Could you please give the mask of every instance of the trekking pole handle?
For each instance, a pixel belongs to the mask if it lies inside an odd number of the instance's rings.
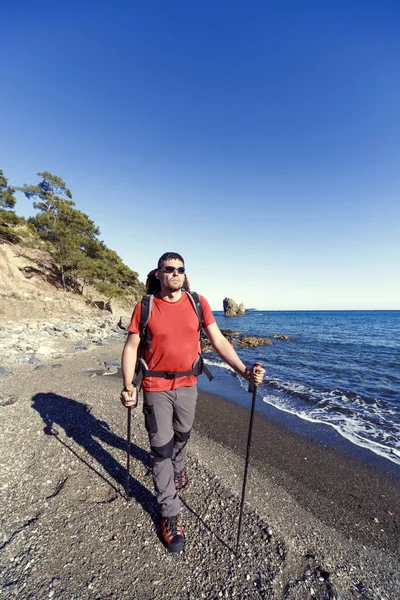
[[[262,363],[258,362],[257,362],[252,366],[249,382],[248,392],[254,392],[255,388],[259,385],[258,383],[254,381],[253,373],[253,369],[256,367],[262,367]]]
[[[129,399],[130,400],[134,398],[135,396],[135,401],[126,408],[135,408],[138,406],[139,392],[137,386],[132,386],[132,390],[127,388],[129,387],[125,386],[121,393],[121,400],[124,393]]]

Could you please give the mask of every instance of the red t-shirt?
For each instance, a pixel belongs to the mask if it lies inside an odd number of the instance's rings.
[[[150,371],[183,372],[191,369],[200,351],[199,334],[199,320],[192,304],[186,293],[182,292],[182,297],[176,302],[169,302],[154,296],[151,314],[148,324],[148,332],[150,336],[150,344],[147,345],[144,358]],[[147,391],[164,391],[197,384],[197,376],[190,375],[169,379],[158,377],[147,377],[142,381],[143,389]],[[208,302],[204,297],[200,296],[200,301],[203,313],[203,320],[205,328],[216,321],[215,320]],[[141,305],[139,301],[134,310],[128,331],[139,334],[141,311]]]

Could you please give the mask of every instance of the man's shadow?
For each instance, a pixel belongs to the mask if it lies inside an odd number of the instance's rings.
[[[119,463],[98,441],[126,452],[127,441],[113,433],[107,423],[94,417],[88,405],[69,398],[52,393],[39,393],[32,397],[33,402],[32,406],[41,416],[45,425],[44,430],[45,435],[54,435],[58,441],[101,478],[118,494],[125,497],[120,488],[126,488],[126,468]],[[158,511],[156,499],[151,492],[131,476],[129,488],[131,497],[135,499],[152,518],[154,522],[158,523],[157,517]],[[59,436],[57,426],[62,427],[66,434],[70,438],[98,462],[114,481],[111,481],[93,466],[70,445]],[[151,464],[150,453],[131,442],[131,456],[140,461],[149,469]]]

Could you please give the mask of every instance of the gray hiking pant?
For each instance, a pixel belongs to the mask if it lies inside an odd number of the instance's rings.
[[[153,478],[156,496],[163,517],[169,517],[177,515],[180,511],[180,504],[174,483],[174,472],[180,472],[184,467],[187,450],[187,444],[194,421],[197,397],[197,385],[189,387],[182,387],[171,391],[148,392],[144,391],[144,401],[143,408],[146,429],[148,433],[151,449]]]

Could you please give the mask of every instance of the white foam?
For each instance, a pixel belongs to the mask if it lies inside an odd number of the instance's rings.
[[[259,388],[264,402],[279,410],[296,416],[306,421],[331,427],[347,440],[356,445],[367,449],[382,457],[400,465],[400,422],[398,410],[372,398],[367,401],[358,395],[347,396],[342,390],[316,390],[300,383],[283,381],[278,378],[269,378]],[[234,371],[221,361],[211,359],[206,361],[209,365],[229,371]],[[243,378],[237,377],[242,388],[247,389],[248,383]],[[270,393],[268,389],[269,385],[276,389],[276,393]]]
[[[309,422],[326,425],[331,427],[347,440],[356,445],[367,449],[399,465],[400,465],[400,448],[390,446],[373,439],[373,435],[382,435],[378,430],[366,431],[365,426],[358,415],[344,418],[342,414],[334,416],[329,414],[330,420],[323,413],[322,409],[308,413],[304,410],[293,407],[284,406],[279,398],[273,395],[268,395],[263,397],[263,401],[277,409],[296,416]],[[384,438],[388,437],[387,432],[382,432]],[[369,437],[365,437],[367,433]],[[315,414],[316,412],[321,414]]]

